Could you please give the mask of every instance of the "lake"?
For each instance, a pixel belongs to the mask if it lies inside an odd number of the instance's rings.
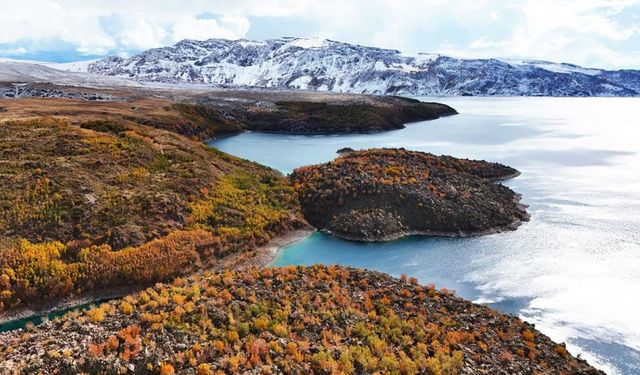
[[[272,265],[325,263],[346,265],[383,271],[395,276],[403,274],[416,277],[424,284],[428,283],[454,290],[460,296],[521,317],[555,340],[567,342],[570,351],[611,374],[640,374],[640,98],[499,98],[447,97],[419,99],[446,103],[457,109],[461,115],[431,121],[409,124],[405,129],[366,135],[309,136],[248,133],[212,141],[211,145],[223,151],[270,166],[288,174],[296,167],[332,160],[339,148],[400,147],[439,154],[501,162],[522,171],[522,176],[504,183],[523,196],[522,202],[529,205],[531,220],[516,231],[475,238],[458,239],[415,237],[384,243],[353,243],[318,233],[280,250]]]

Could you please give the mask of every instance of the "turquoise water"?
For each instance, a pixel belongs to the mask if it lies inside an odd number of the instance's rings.
[[[71,311],[84,311],[88,310],[93,306],[95,306],[106,301],[98,301],[90,303],[74,306],[66,309],[58,310],[42,315],[31,316],[27,318],[22,319],[18,319],[1,324],[0,325],[0,332],[4,332],[13,330],[23,328],[30,323],[36,325],[42,324],[46,320],[51,320],[55,318],[60,317]]]
[[[331,160],[338,148],[397,147],[502,162],[521,170],[522,176],[504,183],[522,195],[533,218],[516,231],[469,239],[453,239],[414,237],[382,244],[363,244],[344,241],[322,234],[317,234],[280,250],[273,265],[326,263],[348,265],[417,277],[420,281],[455,290],[458,295],[521,317],[557,341],[566,341],[571,352],[612,374],[640,374],[640,193],[640,99],[596,98],[470,98],[431,98],[452,105],[461,115],[409,125],[405,129],[371,135],[306,136],[248,133],[213,141],[212,145],[224,151],[271,166],[287,173],[299,166]]]

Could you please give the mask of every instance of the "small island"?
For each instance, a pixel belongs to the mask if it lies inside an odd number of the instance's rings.
[[[519,203],[520,196],[508,188],[495,182],[517,176],[519,172],[513,168],[496,163],[455,158],[399,149],[373,149],[340,153],[340,157],[329,163],[299,168],[289,178],[298,192],[304,216],[314,226],[344,239],[360,241],[387,241],[414,234],[455,237],[474,236],[515,229],[529,218],[524,205]]]

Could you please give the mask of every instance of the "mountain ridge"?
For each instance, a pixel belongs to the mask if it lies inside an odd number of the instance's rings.
[[[358,93],[368,94],[419,95],[539,96],[640,96],[640,70],[608,70],[582,67],[578,65],[535,60],[499,59],[464,59],[429,53],[407,56],[396,50],[362,46],[324,39],[311,39],[287,37],[260,41],[213,39],[203,41],[183,40],[169,47],[151,49],[129,58],[110,56],[87,65],[87,71],[96,74],[124,77],[144,82],[208,84],[218,86],[242,86]]]

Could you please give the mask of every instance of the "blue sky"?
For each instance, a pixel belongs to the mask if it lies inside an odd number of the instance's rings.
[[[354,0],[189,0],[175,1],[117,0],[107,1],[85,0],[24,0],[3,2],[0,17],[0,57],[53,61],[70,61],[91,59],[111,54],[127,56],[145,49],[170,45],[182,39],[236,38],[263,39],[287,36],[328,38],[353,43],[396,49],[408,54],[431,52],[474,58],[496,57],[540,59],[606,68],[640,68],[640,0]]]

